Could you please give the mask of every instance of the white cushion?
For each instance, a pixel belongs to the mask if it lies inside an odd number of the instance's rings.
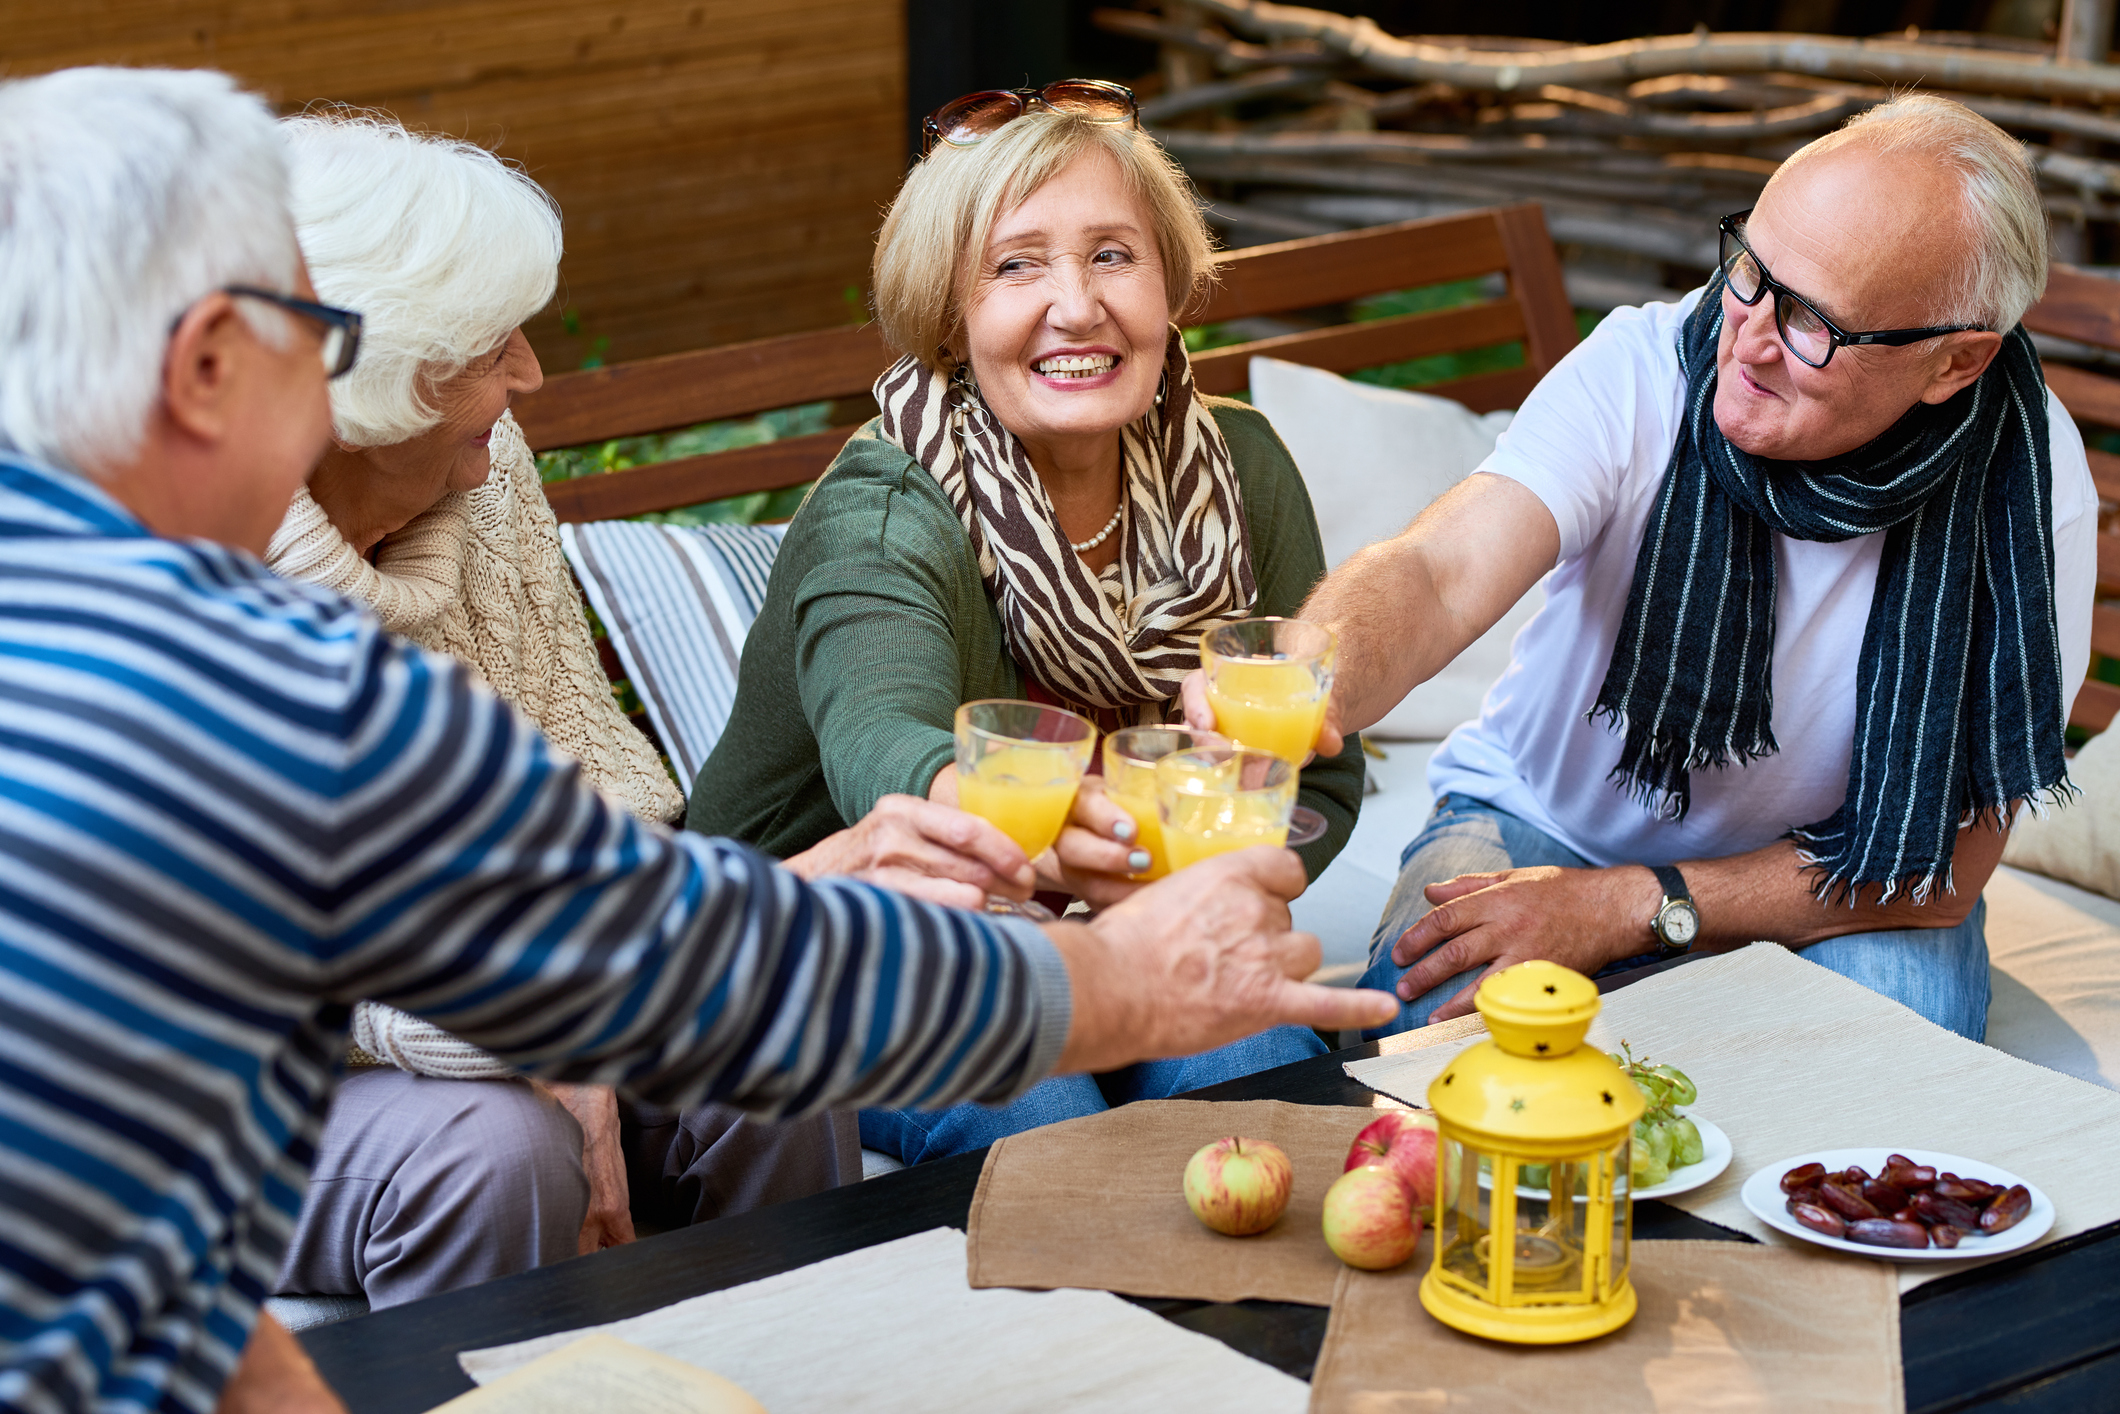
[[[1472,472],[1486,457],[1513,414],[1503,411],[1480,416],[1449,398],[1353,382],[1323,370],[1257,356],[1250,361],[1250,396],[1285,442],[1305,480],[1318,520],[1329,570],[1368,545],[1397,534],[1436,498]],[[1434,740],[1477,715],[1486,691],[1509,665],[1511,639],[1543,603],[1543,588],[1535,588],[1495,625],[1432,679],[1418,687],[1368,733],[1383,739]]]
[[[1988,907],[1985,931],[1990,960],[1992,995],[1986,1043],[2023,1059],[2111,1089],[2120,1089],[2120,928],[2049,894],[2051,886],[2005,868],[1996,871],[1983,893]]]
[[[2120,730],[2107,730],[2084,745],[2069,764],[2069,775],[2081,793],[2069,802],[2049,809],[2044,819],[2025,809],[2019,813],[2004,851],[2005,863],[2061,880],[2111,898],[2120,898]]]
[[[625,521],[561,525],[562,545],[660,739],[683,780],[693,781],[722,733],[733,703],[743,643],[761,606],[785,526],[681,526]]]

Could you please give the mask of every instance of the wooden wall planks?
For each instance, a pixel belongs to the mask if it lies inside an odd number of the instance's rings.
[[[528,328],[549,372],[574,368],[598,337],[610,363],[846,322],[848,286],[866,289],[870,243],[904,167],[905,26],[903,0],[282,0],[78,0],[66,5],[0,0],[0,74],[17,75],[94,62],[223,67],[288,111],[321,100],[387,109],[411,126],[471,138],[523,163],[562,205],[568,228],[560,300]],[[559,308],[578,312],[581,338],[563,332]]]

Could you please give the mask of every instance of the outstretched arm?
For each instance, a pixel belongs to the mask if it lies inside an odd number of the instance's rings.
[[[1301,867],[1285,850],[1246,851],[1166,882],[1094,925],[1033,925],[934,906],[851,880],[808,883],[737,843],[649,828],[584,784],[578,769],[449,660],[388,645],[378,651],[378,683],[348,740],[388,745],[345,765],[346,847],[323,853],[349,874],[332,880],[328,996],[395,1004],[545,1079],[614,1086],[666,1107],[713,1099],[770,1115],[833,1107],[1005,1102],[1062,1065],[1098,1068],[1197,1051],[1282,1023],[1340,1027],[1378,1023],[1393,1010],[1388,995],[1306,986],[1297,980],[1316,965],[1316,939],[1290,931],[1286,904],[1303,886]]]
[[[1525,485],[1493,473],[1475,473],[1434,502],[1402,533],[1352,556],[1322,582],[1303,607],[1300,617],[1332,628],[1340,643],[1333,695],[1315,749],[1322,757],[1339,753],[1345,732],[1364,729],[1382,718],[1415,687],[1432,677],[1503,616],[1555,564],[1561,544],[1553,512]],[[1185,682],[1186,717],[1200,728],[1213,726],[1200,673]]]
[[[1393,961],[1409,969],[1400,980],[1399,995],[1407,1001],[1476,966],[1486,974],[1532,957],[1556,961],[1586,974],[1655,946],[1648,925],[1664,895],[1653,874],[1642,865],[1587,869],[1544,867],[1465,875],[1429,886],[1425,893],[1433,908],[1393,944]],[[1955,926],[1969,915],[1999,860],[2008,832],[1974,824],[1960,831],[1955,845],[1950,891],[1939,888],[1920,904],[1903,892],[1887,905],[1873,886],[1853,902],[1822,902],[1811,894],[1811,879],[1788,840],[1730,857],[1682,862],[1679,866],[1701,915],[1702,931],[1693,952],[1720,952],[1763,940],[1798,948],[1850,933]],[[1476,981],[1437,1009],[1429,1020],[1442,1021],[1471,1012]]]

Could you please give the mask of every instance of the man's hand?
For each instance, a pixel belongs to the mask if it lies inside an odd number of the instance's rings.
[[[1021,848],[994,826],[951,805],[905,795],[887,795],[857,824],[784,861],[786,867],[809,881],[828,876],[849,876],[943,905],[981,910],[989,893],[1025,901],[1033,891],[1035,875]]]
[[[303,1348],[271,1315],[261,1312],[234,1372],[222,1389],[215,1414],[346,1414],[345,1406],[322,1380]]]
[[[1138,829],[1131,816],[1105,793],[1101,777],[1086,777],[1077,792],[1070,819],[1051,853],[1041,857],[1041,876],[1052,887],[1070,892],[1099,910],[1126,898],[1143,887],[1143,881],[1133,877],[1150,867],[1149,855],[1138,846]]]
[[[1291,930],[1287,901],[1302,891],[1306,879],[1300,862],[1289,850],[1260,846],[1206,860],[1147,886],[1085,924],[1054,924],[1046,929],[1065,959],[1073,994],[1072,1024],[1057,1069],[1064,1072],[1103,1071],[1138,1061],[1196,1054],[1283,1023],[1337,1029],[1382,1025],[1397,1013],[1396,1001],[1385,993],[1326,987],[1300,981],[1319,965],[1317,938]]]
[[[1423,892],[1433,908],[1393,944],[1392,961],[1409,969],[1398,982],[1398,997],[1409,1002],[1460,973],[1485,965],[1480,977],[1452,997],[1427,1018],[1431,1024],[1470,1013],[1480,980],[1503,968],[1532,959],[1549,959],[1591,977],[1609,963],[1647,951],[1655,945],[1647,925],[1664,897],[1654,875],[1643,866],[1580,870],[1543,866],[1461,876],[1428,886]]]
[[[548,1083],[544,1088],[575,1118],[583,1133],[583,1167],[590,1186],[589,1208],[579,1236],[578,1253],[584,1255],[633,1241],[636,1235],[631,1217],[628,1180],[620,1139],[620,1124],[615,1091],[601,1086]]]

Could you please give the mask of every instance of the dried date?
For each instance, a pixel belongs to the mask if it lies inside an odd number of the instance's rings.
[[[1911,1210],[1916,1219],[1932,1225],[1944,1225],[1969,1233],[1979,1230],[1981,1215],[1975,1208],[1961,1201],[1944,1196],[1934,1190],[1913,1196]]]
[[[1881,1212],[1856,1189],[1842,1180],[1830,1179],[1820,1185],[1821,1204],[1850,1221],[1879,1218]]]
[[[1822,1163],[1812,1162],[1793,1169],[1784,1174],[1780,1181],[1781,1191],[1792,1196],[1798,1189],[1814,1187],[1828,1175]]]
[[[1830,1237],[1842,1238],[1847,1235],[1848,1225],[1837,1213],[1817,1205],[1792,1200],[1787,1207],[1798,1222],[1807,1228]]]
[[[1979,1229],[1983,1234],[1990,1235],[2004,1231],[2020,1222],[2030,1212],[2031,1202],[2028,1190],[2022,1185],[2014,1185],[1990,1202],[1979,1216]]]
[[[1929,1245],[1929,1231],[1917,1222],[1896,1220],[1887,1218],[1869,1218],[1849,1223],[1846,1234],[1847,1240],[1868,1245],[1908,1249],[1925,1248]]]

